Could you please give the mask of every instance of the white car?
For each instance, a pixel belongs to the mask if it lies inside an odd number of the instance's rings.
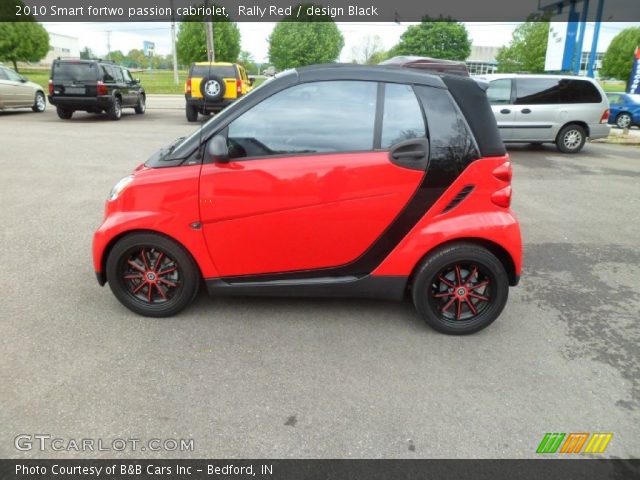
[[[609,135],[610,127],[608,126],[609,104],[606,94],[595,80],[587,77],[553,75],[505,74],[494,74],[474,77],[489,82],[487,94],[504,142],[554,143],[562,153],[578,153],[582,148],[587,138],[593,139],[604,138]]]
[[[28,80],[11,69],[0,65],[0,110],[12,108],[30,108],[35,112],[44,112],[46,108],[45,94],[43,88],[37,84]]]

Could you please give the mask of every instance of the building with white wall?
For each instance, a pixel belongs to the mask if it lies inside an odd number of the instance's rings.
[[[42,64],[51,64],[53,60],[59,57],[62,58],[67,58],[71,57],[76,58],[80,57],[80,50],[78,38],[49,32],[49,42],[50,46],[48,54],[39,62]]]

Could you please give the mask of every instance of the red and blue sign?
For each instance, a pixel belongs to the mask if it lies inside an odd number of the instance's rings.
[[[629,81],[628,84],[627,93],[632,94],[636,94],[640,93],[640,48],[636,47],[634,55],[634,60]]]

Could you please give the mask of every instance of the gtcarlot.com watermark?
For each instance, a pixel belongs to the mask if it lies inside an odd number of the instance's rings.
[[[155,438],[148,439],[126,438],[105,439],[101,438],[63,438],[46,434],[19,434],[14,439],[14,445],[17,450],[24,451],[84,452],[133,452],[138,451],[165,452],[183,452],[194,451],[194,439],[175,439],[169,438],[165,439]]]

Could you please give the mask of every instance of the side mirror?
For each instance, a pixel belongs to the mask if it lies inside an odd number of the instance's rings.
[[[229,154],[226,138],[223,135],[219,134],[213,137],[208,143],[206,151],[208,157],[212,162],[217,163],[228,163],[230,159]]]
[[[142,81],[138,78],[137,78],[133,80],[133,83],[136,84],[140,84],[141,82]]]
[[[248,77],[248,82],[251,87],[253,85],[255,81],[255,77],[251,76]]]
[[[28,80],[24,77],[21,76],[20,78],[20,82],[22,83],[26,83]]]

